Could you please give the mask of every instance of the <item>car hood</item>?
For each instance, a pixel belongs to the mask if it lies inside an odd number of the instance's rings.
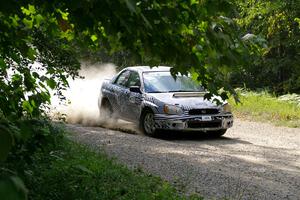
[[[189,108],[218,108],[218,107],[215,102],[214,104],[212,101],[206,100],[205,101],[203,93],[197,93],[152,93],[147,95],[158,100],[159,101],[164,103],[165,104],[177,105],[181,107],[186,109]]]

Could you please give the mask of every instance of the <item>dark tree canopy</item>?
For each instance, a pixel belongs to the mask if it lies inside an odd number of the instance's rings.
[[[0,85],[1,111],[6,117],[13,116],[20,117],[26,113],[30,116],[38,116],[44,103],[50,100],[47,88],[60,90],[68,86],[66,79],[70,76],[75,77],[80,66],[78,61],[79,57],[77,49],[104,49],[110,54],[120,51],[127,51],[131,53],[137,62],[154,66],[162,63],[174,66],[174,76],[177,72],[186,73],[191,72],[194,78],[201,82],[211,93],[206,96],[209,97],[213,94],[220,94],[223,98],[227,98],[227,92],[235,93],[229,83],[229,76],[232,71],[243,65],[251,58],[248,45],[241,39],[243,35],[237,25],[230,17],[234,16],[234,4],[228,0],[176,1],[164,1],[148,0],[144,1],[126,0],[107,1],[85,0],[75,0],[71,2],[64,0],[55,0],[49,1],[37,0],[25,1],[13,0],[1,4],[0,11],[0,41],[1,45],[0,54]],[[40,63],[44,74],[42,75],[35,72],[35,62]]]
[[[249,89],[267,88],[272,92],[279,94],[291,93],[293,92],[300,93],[300,1],[298,0],[281,1],[277,0],[272,1],[268,0],[257,1],[253,0],[239,0],[237,5],[238,5],[239,16],[237,22],[246,31],[258,35],[266,40],[268,46],[262,50],[260,58],[259,56],[252,65],[245,65],[239,70],[234,73],[232,83],[241,85],[245,84]]]

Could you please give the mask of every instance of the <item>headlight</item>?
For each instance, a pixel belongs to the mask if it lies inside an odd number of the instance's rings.
[[[224,104],[222,108],[224,110],[222,111],[226,113],[231,112],[231,106],[227,103],[225,104]]]
[[[164,110],[163,108],[164,113],[172,115],[180,115],[184,112],[183,111],[180,107],[172,105],[164,105]]]

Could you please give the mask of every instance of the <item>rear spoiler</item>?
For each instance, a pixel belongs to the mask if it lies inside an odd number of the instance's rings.
[[[177,92],[173,94],[174,99],[175,98],[186,97],[205,97],[203,96],[207,93],[205,92]]]

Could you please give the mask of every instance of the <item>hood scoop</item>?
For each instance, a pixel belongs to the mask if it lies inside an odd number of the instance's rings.
[[[177,92],[173,94],[174,99],[175,98],[188,97],[205,97],[203,96],[207,93],[205,92]]]

